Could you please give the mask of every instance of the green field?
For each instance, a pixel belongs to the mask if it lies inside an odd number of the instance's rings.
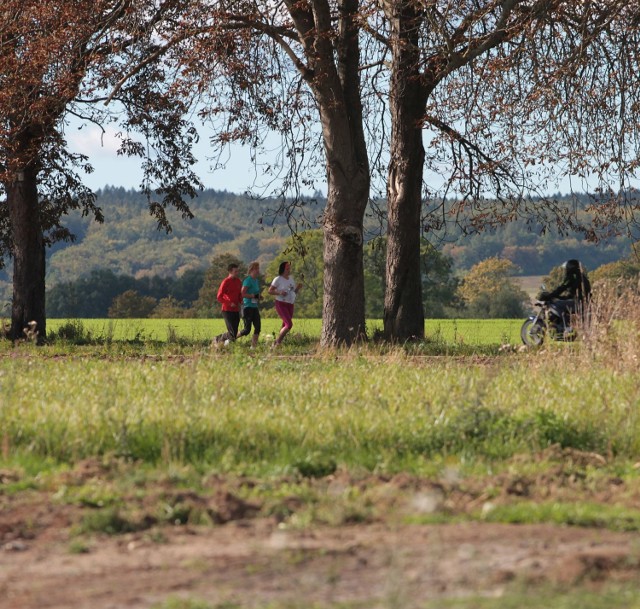
[[[12,453],[65,462],[114,452],[155,464],[172,459],[234,471],[281,471],[316,462],[375,471],[431,471],[433,464],[447,458],[485,462],[543,450],[552,444],[632,459],[640,452],[640,413],[636,396],[640,394],[640,380],[632,364],[635,360],[633,334],[623,336],[627,356],[618,344],[594,353],[589,344],[552,345],[541,351],[500,350],[500,344],[517,344],[520,320],[428,321],[426,342],[401,346],[359,345],[347,350],[319,350],[320,320],[297,320],[293,332],[276,352],[266,339],[252,352],[246,340],[218,350],[211,346],[211,338],[223,329],[222,320],[50,320],[51,335],[69,327],[96,340],[79,345],[59,339],[46,346],[2,344],[0,364],[0,428]],[[279,320],[265,319],[265,338],[278,328]],[[491,357],[488,363],[474,354]],[[613,347],[617,360],[609,358]],[[434,351],[422,349],[432,343]]]
[[[640,533],[640,376],[637,371],[640,337],[633,324],[625,325],[624,337],[613,326],[575,343],[550,345],[538,350],[499,349],[506,342],[517,344],[520,321],[427,321],[427,341],[396,346],[373,342],[346,349],[319,349],[319,320],[297,320],[294,332],[277,351],[265,340],[253,351],[245,340],[221,349],[210,346],[212,336],[224,329],[221,320],[51,320],[51,336],[65,328],[77,336],[43,345],[0,342],[0,507],[9,516],[3,526],[38,536],[42,509],[69,515],[70,552],[91,554],[97,536],[125,535],[126,543],[164,543],[164,530],[185,526],[190,532],[220,525],[216,502],[253,506],[234,519],[258,518],[277,523],[278,531],[316,531],[324,527],[385,526],[392,539],[396,527],[470,524],[556,525],[599,529],[596,535]],[[456,599],[454,590],[449,604],[423,604],[427,607],[586,607],[581,596],[589,591],[593,609],[632,607],[627,599],[636,598],[637,586],[605,587],[596,595],[579,584],[567,593],[515,580],[494,605],[484,596]],[[640,561],[634,549],[612,566],[611,584],[618,573],[638,575]],[[278,320],[266,319],[265,335],[278,329]]]
[[[0,428],[12,450],[64,462],[114,452],[155,463],[170,458],[236,471],[296,469],[298,463],[330,460],[335,466],[363,467],[371,471],[423,471],[442,458],[490,460],[509,458],[520,452],[540,451],[553,444],[631,459],[640,452],[640,417],[635,396],[640,394],[640,379],[632,366],[610,367],[609,352],[602,355],[576,345],[553,345],[541,353],[498,349],[504,343],[517,344],[520,320],[428,321],[426,342],[401,346],[360,345],[346,350],[318,350],[319,320],[298,320],[292,333],[277,352],[266,339],[252,352],[245,340],[221,349],[212,348],[210,338],[223,329],[222,320],[51,320],[51,335],[66,325],[98,340],[80,347],[60,340],[39,348],[27,343],[13,346],[5,340],[0,363]],[[266,319],[265,336],[278,329],[278,320]],[[490,365],[463,356],[491,355]],[[435,351],[422,350],[428,344],[436,344]],[[448,350],[464,359],[447,358]],[[459,345],[471,347],[467,353],[455,348]]]
[[[224,332],[224,323],[222,319],[132,319],[123,320],[95,319],[71,320],[49,319],[47,332],[56,333],[61,326],[71,323],[80,324],[94,339],[121,341],[144,340],[165,342],[177,338],[195,342],[211,340],[215,335]],[[523,320],[518,319],[500,320],[427,320],[425,324],[425,335],[428,340],[453,345],[488,346],[486,345],[520,344],[520,328]],[[294,319],[294,333],[314,339],[320,337],[321,319]],[[263,335],[277,333],[281,324],[280,319],[270,318],[262,318]],[[370,336],[382,328],[382,320],[368,320],[367,331]]]
[[[70,462],[93,455],[114,452],[150,462],[174,459],[195,463],[205,462],[222,469],[272,471],[316,461],[380,471],[429,471],[431,461],[448,456],[486,460],[508,458],[519,452],[539,451],[554,443],[586,451],[609,452],[630,458],[640,453],[640,413],[636,408],[640,377],[634,372],[623,374],[605,369],[574,371],[569,383],[565,372],[552,361],[542,364],[529,357],[490,365],[417,359],[397,353],[384,357],[370,357],[365,354],[291,359],[266,352],[253,356],[238,351],[227,354],[205,354],[184,360],[132,358],[3,359],[0,369],[0,427],[13,449]]]

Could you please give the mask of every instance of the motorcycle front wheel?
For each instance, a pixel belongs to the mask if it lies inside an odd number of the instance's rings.
[[[545,331],[543,322],[534,318],[528,318],[523,324],[521,328],[521,339],[526,346],[538,346],[542,344],[544,340]]]

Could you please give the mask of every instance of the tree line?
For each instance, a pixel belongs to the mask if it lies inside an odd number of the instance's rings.
[[[264,264],[282,252],[290,233],[283,219],[275,218],[267,223],[264,219],[273,203],[223,191],[205,190],[197,198],[196,217],[189,221],[174,220],[171,234],[156,231],[153,220],[147,215],[145,198],[139,191],[108,187],[96,192],[98,204],[109,209],[109,215],[103,224],[97,224],[77,213],[68,215],[67,224],[77,237],[73,243],[57,243],[47,250],[47,284],[49,288],[62,281],[72,281],[88,270],[106,268],[119,275],[176,277],[189,269],[202,268],[207,260],[220,253],[231,253],[246,261],[258,259]],[[541,226],[529,225],[522,219],[503,226],[468,235],[453,231],[432,236],[431,243],[452,260],[455,273],[460,275],[482,260],[491,257],[505,258],[516,264],[521,275],[541,275],[564,259],[579,258],[590,271],[604,264],[625,258],[631,252],[631,241],[622,235],[597,244],[585,242],[576,232],[560,235],[552,229],[543,232]],[[384,226],[371,214],[365,218],[365,249],[371,240],[384,233]],[[318,195],[311,204],[317,216],[324,209],[324,197]],[[11,277],[0,270],[0,285]],[[319,228],[319,223],[310,223],[313,228]],[[384,200],[377,203],[383,209]]]
[[[74,243],[57,243],[48,250],[46,307],[48,317],[106,317],[114,298],[128,290],[147,298],[140,316],[146,316],[168,298],[154,314],[164,316],[201,315],[190,310],[200,287],[188,278],[196,276],[201,280],[207,261],[227,252],[242,261],[260,260],[264,267],[286,249],[288,230],[283,220],[275,217],[271,222],[259,222],[267,213],[271,203],[224,191],[206,190],[199,195],[196,219],[189,221],[176,221],[172,233],[158,232],[147,213],[144,196],[136,190],[117,187],[107,187],[96,192],[98,203],[111,211],[104,224],[96,224],[78,214],[70,214],[67,221],[76,236]],[[578,257],[590,272],[603,265],[625,259],[630,254],[631,242],[622,236],[597,245],[582,242],[577,234],[559,235],[552,229],[540,235],[540,229],[517,220],[504,226],[470,235],[444,235],[435,240],[441,260],[449,260],[453,276],[458,279],[483,260],[494,257],[506,259],[515,264],[514,273],[521,275],[544,275],[563,260]],[[384,275],[385,249],[379,246],[380,223],[373,217],[365,218],[365,227],[368,237],[364,247],[365,307],[367,318],[381,318],[384,298],[384,281],[377,280]],[[436,302],[434,291],[423,290],[423,304],[427,317],[450,315],[458,316],[465,311],[450,311],[450,300],[443,294],[442,303]],[[9,276],[0,271],[0,301],[5,315],[11,298]],[[433,265],[440,268],[436,259],[421,257],[422,268]],[[321,300],[315,299],[315,310],[308,316],[321,317]],[[324,198],[318,195],[312,204],[318,209],[323,209]],[[189,295],[179,286],[184,283],[193,285]],[[316,264],[322,266],[321,248]],[[585,196],[578,204],[589,204]],[[125,277],[119,284],[113,277]],[[323,295],[315,285],[313,293]],[[87,269],[95,271],[88,277]]]
[[[248,260],[228,252],[214,256],[207,268],[189,269],[178,277],[146,276],[139,278],[99,268],[76,280],[60,282],[47,291],[47,314],[54,318],[208,318],[222,316],[216,298],[218,286],[225,277],[229,263],[239,264],[241,276],[246,273]],[[452,258],[444,254],[425,241],[421,246],[421,283],[425,318],[518,318],[524,315],[530,304],[530,296],[520,288],[516,278],[521,270],[510,260],[496,255],[480,260],[464,273],[456,272]],[[279,255],[269,260],[260,279],[263,289],[276,275],[280,262],[286,259],[292,263],[296,276],[304,278],[305,288],[296,300],[296,316],[308,318],[321,317],[323,297],[322,232],[317,229],[304,232],[288,240]],[[369,242],[364,249],[366,319],[380,319],[384,313],[386,238],[380,237]],[[598,266],[589,274],[596,290],[605,283],[613,283],[619,287],[637,289],[640,265],[632,255]],[[540,282],[555,285],[562,280],[560,265],[550,265]],[[261,306],[263,317],[275,316],[272,299],[266,297]]]
[[[179,278],[147,277],[138,279],[125,275],[118,275],[108,270],[96,270],[78,280],[59,283],[47,292],[47,314],[55,318],[142,318],[221,317],[216,298],[218,286],[227,273],[227,267],[232,262],[239,265],[241,274],[246,273],[247,262],[232,254],[226,253],[215,256],[208,268],[188,271]],[[522,317],[528,296],[511,280],[516,267],[507,260],[491,259],[480,263],[461,279],[454,275],[451,259],[438,252],[433,246],[425,242],[421,246],[421,282],[426,316],[433,318],[460,317]],[[296,277],[303,277],[305,286],[296,302],[296,316],[316,319],[322,315],[323,294],[322,231],[305,231],[288,242],[285,251],[266,265],[264,274],[260,279],[266,294],[266,285],[276,276],[279,263],[285,259],[291,261]],[[382,318],[384,311],[386,239],[380,238],[369,243],[364,250],[366,305],[366,318]],[[261,305],[263,316],[275,316],[272,299],[266,297]]]
[[[275,131],[282,139],[278,160],[263,170],[278,177],[282,212],[291,226],[304,221],[297,204],[303,189],[326,183],[327,199],[320,221],[323,238],[322,345],[347,344],[365,338],[364,219],[368,203],[384,192],[386,232],[384,334],[391,340],[424,334],[420,261],[423,238],[448,223],[459,224],[466,233],[519,219],[579,231],[591,240],[632,225],[634,204],[626,194],[636,167],[638,73],[638,7],[623,0],[577,3],[543,0],[498,0],[485,2],[329,0],[288,1],[276,6],[267,1],[147,0],[4,0],[0,28],[0,255],[13,259],[12,338],[18,338],[26,324],[36,320],[43,339],[46,335],[45,290],[45,247],[74,237],[63,219],[74,209],[101,222],[105,214],[79,176],[90,169],[89,159],[69,151],[65,130],[70,117],[104,128],[114,125],[121,139],[119,153],[139,159],[145,174],[141,186],[160,229],[172,230],[167,210],[174,207],[183,218],[194,217],[189,205],[202,185],[194,171],[193,145],[199,136],[194,117],[210,127],[213,158],[223,159],[226,145],[237,140],[259,151]],[[531,200],[565,177],[595,182],[597,194],[587,215],[551,196]],[[452,195],[456,205],[444,209]]]

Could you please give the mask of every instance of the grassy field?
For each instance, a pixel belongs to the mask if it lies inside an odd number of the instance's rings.
[[[640,449],[640,418],[634,406],[640,391],[640,377],[634,373],[622,374],[602,369],[595,378],[591,371],[574,371],[569,383],[565,371],[551,363],[543,366],[530,359],[495,366],[414,361],[399,355],[389,360],[353,355],[342,358],[295,360],[235,353],[225,357],[201,357],[185,362],[164,361],[42,360],[4,360],[0,374],[2,388],[0,425],[11,447],[62,460],[74,460],[112,451],[147,461],[172,459],[219,464],[232,468],[281,468],[296,462],[331,459],[340,464],[393,471],[406,469],[417,472],[432,458],[450,455],[478,458],[506,458],[518,452],[540,450],[555,442],[583,450],[607,452],[634,457]]]
[[[156,341],[165,342],[178,339],[195,342],[206,342],[225,330],[223,319],[134,319],[122,320],[94,319],[72,320],[50,319],[48,323],[48,333],[57,333],[62,326],[76,325],[85,333],[98,340],[127,341]],[[523,320],[516,319],[502,320],[427,320],[425,324],[425,334],[428,341],[440,343],[451,346],[461,345],[480,346],[511,344],[520,344],[520,328]],[[321,326],[321,319],[295,319],[293,333],[315,339],[320,336]],[[279,330],[281,323],[279,319],[265,318],[262,321],[264,335],[274,335]],[[367,331],[370,336],[382,328],[382,320],[368,320]]]
[[[223,330],[221,320],[50,320],[50,334],[76,332],[75,338],[44,345],[0,343],[0,502],[38,492],[51,497],[53,504],[78,508],[73,551],[84,552],[94,534],[126,534],[154,526],[183,524],[213,526],[216,522],[202,506],[219,487],[255,507],[255,513],[290,529],[386,522],[389,526],[471,522],[571,525],[625,532],[640,532],[640,377],[637,373],[640,339],[636,324],[603,326],[574,344],[547,345],[537,350],[503,349],[505,344],[518,345],[520,320],[427,321],[427,341],[401,346],[366,344],[347,349],[318,349],[319,320],[299,320],[280,350],[274,351],[266,339],[252,352],[245,340],[218,350],[210,345],[212,336]],[[636,586],[590,597],[590,604],[581,604],[582,592],[550,592],[548,598],[516,587],[497,603],[482,597],[428,607],[540,607],[547,606],[632,607]],[[277,331],[278,321],[266,319],[264,336]]]
[[[640,454],[640,417],[636,396],[640,394],[640,378],[634,371],[622,372],[605,367],[572,370],[571,376],[553,358],[515,357],[488,364],[416,358],[399,351],[385,356],[372,356],[360,351],[292,359],[263,350],[253,355],[238,346],[223,354],[206,352],[186,359],[138,358],[4,358],[0,367],[0,424],[6,444],[17,454],[26,452],[56,461],[71,462],[94,455],[113,453],[153,463],[176,461],[203,463],[224,470],[265,474],[299,468],[362,467],[370,471],[432,473],[434,464],[451,457],[459,461],[486,462],[542,450],[553,444],[631,459]]]
[[[293,332],[276,353],[266,339],[252,352],[245,340],[221,349],[211,347],[210,338],[223,329],[222,320],[50,320],[50,334],[71,328],[86,343],[78,348],[72,341],[58,340],[46,346],[0,344],[0,423],[6,455],[26,455],[63,462],[113,453],[152,463],[180,461],[237,472],[259,471],[261,475],[276,471],[341,467],[390,472],[407,471],[417,474],[433,471],[434,464],[452,458],[460,462],[493,462],[555,445],[632,460],[640,453],[640,415],[636,396],[640,394],[640,378],[636,373],[633,335],[625,334],[626,357],[619,344],[597,353],[588,344],[552,345],[544,350],[521,353],[500,346],[517,343],[520,320],[428,321],[426,341],[405,346],[362,345],[346,350],[318,350],[319,320],[298,320]],[[278,327],[278,320],[266,319],[265,338]],[[470,356],[459,359],[445,357],[448,352]],[[610,349],[616,348],[616,359],[610,359]]]

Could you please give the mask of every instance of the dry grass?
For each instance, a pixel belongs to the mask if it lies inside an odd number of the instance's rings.
[[[589,311],[584,320],[579,320],[576,326],[582,339],[579,352],[586,360],[595,361],[609,365],[621,370],[631,371],[637,369],[640,353],[640,293],[635,289],[626,288],[618,284],[608,284],[604,283],[597,286]]]

